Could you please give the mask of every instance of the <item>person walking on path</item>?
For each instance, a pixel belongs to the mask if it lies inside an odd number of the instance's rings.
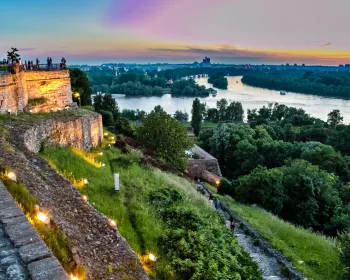
[[[232,216],[231,215],[229,221],[230,219],[230,227],[234,232],[235,226],[235,222]]]

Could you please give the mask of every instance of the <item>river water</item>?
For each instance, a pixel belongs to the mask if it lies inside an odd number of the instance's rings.
[[[200,98],[201,102],[205,102],[208,107],[216,107],[216,102],[222,98],[225,98],[229,101],[237,101],[241,102],[245,111],[248,109],[260,108],[270,102],[277,102],[291,107],[302,108],[312,116],[319,118],[323,120],[327,120],[327,114],[334,109],[339,109],[344,118],[344,123],[350,123],[350,100],[346,100],[310,95],[288,92],[283,97],[278,91],[259,88],[246,85],[241,82],[242,77],[238,76],[227,77],[229,84],[227,90],[216,89],[218,92],[216,97],[211,96],[204,98]],[[169,93],[161,97],[138,97],[128,98],[118,95],[113,95],[121,109],[137,109],[149,112],[157,105],[161,105],[167,113],[172,114],[177,110],[186,111],[190,116],[194,98],[172,98]],[[209,88],[213,86],[207,82],[207,78],[200,78],[195,80],[199,85],[203,85]]]

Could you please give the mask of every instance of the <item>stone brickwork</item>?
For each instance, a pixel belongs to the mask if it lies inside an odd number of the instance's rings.
[[[70,278],[36,231],[29,222],[26,217],[17,205],[15,201],[2,183],[0,181],[0,279],[11,279],[24,280],[28,279],[35,280],[42,280],[46,279],[55,280],[69,280]]]
[[[72,103],[72,96],[69,72],[68,70],[52,70],[50,71],[31,71],[21,72],[14,74],[0,74],[0,113],[4,113],[8,111],[15,112],[26,110],[33,110],[33,112],[48,112],[52,107],[55,111],[59,108],[62,109]],[[40,99],[40,102],[33,103],[32,101]]]
[[[203,172],[204,171],[208,171],[219,177],[221,177],[222,176],[220,168],[217,159],[196,145],[195,144],[191,151],[200,159],[194,159],[192,158],[188,159],[188,169],[191,176],[194,177],[202,178]]]
[[[90,111],[82,110],[85,113],[81,116],[72,117],[68,120],[63,120],[65,116],[65,112],[55,114],[56,118],[29,126],[23,134],[24,144],[28,150],[35,153],[39,152],[42,143],[45,139],[51,144],[74,147],[85,150],[98,146],[101,142],[103,138],[103,128],[101,115]],[[62,114],[62,119],[60,120],[59,115]]]

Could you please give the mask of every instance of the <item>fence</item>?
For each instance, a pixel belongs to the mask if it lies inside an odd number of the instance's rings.
[[[68,68],[64,65],[55,63],[57,64],[34,64],[29,66],[24,64],[20,65],[10,64],[0,64],[0,72],[8,72],[13,74],[16,73],[16,68],[19,69],[20,73],[22,71],[47,71],[60,70],[64,70]]]

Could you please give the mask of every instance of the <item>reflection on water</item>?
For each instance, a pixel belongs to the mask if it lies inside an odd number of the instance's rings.
[[[227,90],[216,89],[218,92],[216,97],[200,98],[201,102],[206,102],[208,107],[216,107],[216,101],[225,98],[229,101],[238,101],[242,103],[244,110],[258,108],[268,104],[270,102],[277,102],[292,107],[302,108],[312,116],[325,120],[327,119],[327,114],[334,109],[338,109],[344,117],[344,121],[347,125],[350,121],[350,101],[346,100],[320,97],[321,96],[308,95],[288,92],[285,96],[280,95],[279,91],[258,88],[245,85],[241,83],[241,77],[228,77],[229,86]],[[173,114],[177,110],[186,111],[190,116],[192,106],[193,98],[172,98],[170,94],[159,97],[152,97],[126,98],[122,96],[115,95],[116,101],[121,109],[137,109],[149,112],[157,105],[161,105],[167,113]],[[213,86],[207,83],[207,78],[200,78],[196,80],[199,85],[203,85],[208,88]]]

